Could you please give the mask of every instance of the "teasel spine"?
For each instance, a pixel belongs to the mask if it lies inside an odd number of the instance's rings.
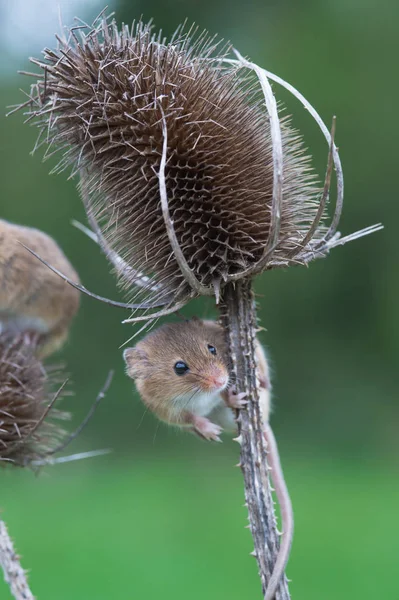
[[[135,303],[120,303],[101,298],[109,303],[135,311],[144,311],[141,316],[134,316],[124,321],[129,323],[158,317],[171,312],[198,295],[215,295],[218,303],[222,287],[230,282],[256,275],[266,269],[288,266],[292,264],[307,264],[315,258],[323,257],[334,247],[378,230],[379,224],[342,238],[337,230],[343,203],[343,173],[337,149],[334,143],[334,133],[330,134],[318,114],[302,95],[285,81],[244,58],[235,50],[236,58],[232,59],[223,54],[216,58],[210,58],[217,44],[207,41],[204,35],[190,48],[189,43],[190,32],[183,38],[181,29],[167,46],[160,36],[149,37],[149,28],[139,22],[134,32],[125,27],[120,30],[102,14],[87,35],[78,38],[76,29],[83,27],[71,28],[68,38],[57,38],[60,45],[59,51],[45,50],[46,61],[31,60],[44,71],[42,78],[33,86],[30,98],[25,105],[31,105],[27,120],[41,120],[47,132],[47,141],[52,149],[54,140],[67,140],[71,133],[65,124],[60,134],[52,132],[58,112],[71,110],[68,118],[77,119],[70,105],[79,108],[79,99],[70,104],[58,99],[59,93],[70,86],[79,93],[79,84],[72,83],[73,69],[91,69],[94,55],[102,56],[105,47],[116,53],[115,65],[124,60],[118,58],[130,44],[136,44],[137,52],[150,52],[160,60],[161,52],[170,53],[173,62],[173,43],[186,57],[188,67],[202,59],[205,70],[210,64],[216,73],[225,64],[235,69],[234,76],[242,71],[255,73],[262,91],[270,123],[270,133],[273,162],[273,179],[269,234],[260,259],[238,272],[226,273],[220,278],[215,278],[211,284],[204,284],[192,267],[176,234],[167,191],[165,168],[168,160],[168,130],[167,117],[162,107],[162,97],[156,98],[155,104],[159,109],[163,141],[158,174],[158,187],[164,225],[171,251],[184,284],[172,291],[165,288],[165,277],[159,277],[157,282],[122,257],[111,246],[98,222],[90,195],[97,184],[97,177],[89,174],[80,162],[84,149],[97,139],[90,131],[90,123],[81,124],[87,138],[75,163],[73,173],[80,173],[80,190],[94,238],[126,285],[150,294],[151,298]],[[282,85],[298,98],[316,121],[329,145],[329,158],[324,188],[318,207],[308,228],[290,249],[276,252],[282,243],[283,186],[287,175],[284,169],[284,156],[288,149],[284,149],[281,125],[276,103],[269,79]],[[329,198],[329,191],[333,163],[337,174],[337,201],[331,224],[324,234],[320,227]],[[105,78],[103,85],[116,87],[120,84],[102,70],[102,63],[106,66],[107,57],[103,59],[99,73]],[[66,153],[60,164],[63,169],[77,152],[72,146]],[[121,90],[109,90],[110,98]],[[84,292],[90,294],[84,287],[74,286]],[[93,160],[97,160],[97,152],[94,148]],[[150,311],[165,306],[162,310]],[[203,48],[204,56],[199,56]],[[99,41],[102,34],[104,41]],[[50,88],[54,91],[49,95]]]
[[[199,266],[195,267],[178,233],[168,192],[166,167],[170,167],[168,116],[155,87],[156,128],[161,125],[162,139],[159,163],[156,172],[158,186],[154,202],[160,200],[161,216],[155,223],[167,237],[170,255],[177,265],[178,278],[172,270],[156,273],[155,285],[160,287],[151,289],[152,283],[142,279],[143,270],[112,247],[112,242],[120,242],[120,230],[117,219],[103,227],[99,220],[104,217],[104,208],[90,196],[95,194],[98,180],[82,171],[89,166],[80,160],[86,147],[78,142],[68,150],[61,164],[63,169],[79,147],[81,151],[73,166],[74,172],[81,174],[81,190],[87,197],[83,199],[95,239],[116,269],[129,284],[136,278],[142,291],[155,292],[149,303],[125,303],[124,307],[134,310],[142,309],[144,314],[125,319],[125,323],[152,320],[173,311],[197,295],[215,295],[231,356],[238,391],[247,393],[250,405],[237,416],[240,429],[241,457],[252,534],[264,594],[271,575],[277,543],[273,505],[268,484],[267,463],[264,459],[266,450],[259,410],[255,378],[254,338],[257,324],[251,289],[251,278],[264,270],[298,264],[306,265],[316,258],[324,257],[334,247],[378,230],[380,225],[373,226],[342,238],[337,230],[343,204],[343,174],[338,152],[334,142],[335,120],[331,135],[317,113],[301,94],[283,80],[245,59],[237,51],[235,60],[222,55],[213,63],[218,70],[224,64],[234,68],[234,75],[244,72],[255,73],[263,94],[267,118],[255,121],[270,127],[270,145],[266,153],[273,161],[271,192],[267,236],[259,245],[261,252],[259,258],[254,255],[249,259],[242,248],[242,269],[237,269],[238,259],[234,256],[235,263],[214,277],[212,269],[201,279]],[[283,162],[298,159],[294,140],[287,135],[285,148],[279,113],[269,79],[281,84],[300,100],[319,126],[330,147],[324,187],[317,208],[312,205],[315,189],[306,189],[306,181],[299,159],[295,164],[302,178],[298,176],[299,198],[283,187],[292,173]],[[80,43],[72,29],[70,40],[76,40],[73,50],[68,41],[60,40],[61,48],[58,54],[48,50],[45,61],[33,61],[42,69],[48,85],[58,85],[64,76],[68,88],[68,70],[86,69],[97,51],[101,57],[105,47],[118,53],[127,44],[142,43],[141,35],[149,35],[145,29],[137,29],[138,42],[126,28],[119,32],[114,23],[108,24],[104,18]],[[28,118],[45,119],[51,142],[71,135],[70,143],[76,131],[66,128],[59,138],[51,130],[54,124],[53,115],[68,113],[68,106],[59,102],[55,94],[49,99],[43,79],[31,96],[32,107],[36,102],[37,110],[32,109]],[[330,226],[324,228],[333,164],[337,174],[337,201]],[[96,140],[87,121],[80,129],[94,147],[93,162],[99,158],[95,145]],[[277,593],[279,600],[287,600],[290,596],[284,578]],[[133,248],[137,226],[133,215],[133,231],[126,242]],[[159,62],[161,38],[150,38],[152,54],[157,43]],[[284,227],[284,209],[289,225],[294,224],[300,234],[292,236],[292,227]],[[103,97],[100,103],[106,116],[108,107]],[[232,94],[234,107],[241,98]],[[159,267],[156,255],[151,268]],[[165,306],[154,312],[158,301]],[[108,78],[106,85],[120,84]],[[300,215],[305,215],[306,228],[302,224]],[[292,206],[285,204],[287,198],[293,201]],[[259,114],[254,110],[251,114],[257,119]],[[107,130],[100,135],[107,140]],[[171,52],[170,48],[162,48],[162,52]],[[67,118],[74,119],[73,110]],[[99,82],[104,70],[98,73]],[[163,281],[169,274],[171,281]],[[74,100],[79,106],[79,97]]]
[[[61,383],[61,371],[50,367],[46,369],[37,356],[37,351],[40,346],[35,336],[23,333],[12,336],[3,332],[0,336],[0,465],[11,464],[22,467],[32,467],[34,461],[43,459],[54,451],[66,436],[66,432],[50,419],[64,420],[69,418],[69,413],[54,408],[56,401],[63,395],[67,379]],[[53,387],[56,391],[52,392]]]
[[[7,333],[0,334],[0,466],[13,465],[19,467],[28,467],[34,470],[59,461],[54,456],[64,450],[82,431],[90,421],[100,402],[105,396],[111,384],[114,372],[110,370],[103,385],[85,417],[70,434],[56,424],[57,420],[70,420],[70,413],[54,408],[57,401],[69,392],[65,391],[69,380],[60,367],[45,366],[36,355],[38,345],[36,336],[31,336],[27,332],[11,336]],[[82,453],[76,459],[108,453],[109,449]]]

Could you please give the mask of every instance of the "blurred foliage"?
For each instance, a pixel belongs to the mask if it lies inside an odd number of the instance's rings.
[[[263,343],[268,347],[273,368],[275,412],[272,419],[294,501],[297,529],[290,574],[295,599],[399,597],[386,577],[399,550],[397,509],[398,423],[399,282],[396,220],[399,216],[396,180],[397,147],[396,140],[398,81],[396,76],[398,3],[353,0],[307,1],[177,0],[121,0],[115,6],[117,21],[130,22],[142,14],[169,35],[184,18],[232,41],[239,51],[294,84],[314,105],[328,123],[337,114],[337,138],[345,174],[345,206],[340,229],[344,234],[382,220],[385,231],[333,251],[330,257],[302,268],[266,273],[256,282]],[[67,345],[56,359],[67,362],[76,394],[68,403],[78,421],[92,403],[110,368],[116,368],[115,381],[88,428],[70,451],[112,446],[114,457],[93,459],[82,465],[59,466],[49,479],[33,480],[29,474],[1,473],[1,504],[26,566],[32,569],[32,586],[40,598],[85,600],[160,595],[169,598],[225,598],[260,597],[255,568],[245,556],[251,550],[249,536],[243,531],[242,486],[238,472],[231,470],[238,448],[228,441],[216,447],[166,428],[146,413],[124,372],[120,346],[139,329],[121,325],[125,312],[84,297]],[[0,153],[1,217],[41,228],[56,237],[90,290],[117,299],[115,283],[106,262],[92,242],[70,225],[71,219],[85,220],[73,180],[48,174],[55,160],[41,164],[40,153],[30,156],[38,132],[24,124],[21,113],[2,119]],[[323,179],[328,151],[316,127],[300,105],[274,87],[314,155],[314,166]],[[28,89],[29,81],[17,77],[0,80],[0,112],[24,98],[18,88]],[[213,315],[210,300],[192,302],[185,314]],[[0,598],[8,594],[0,583]],[[32,48],[31,55],[39,55],[41,48]]]
[[[132,455],[125,461],[103,458],[99,469],[93,470],[89,461],[56,467],[49,477],[27,478],[26,474],[2,473],[1,504],[7,507],[6,516],[8,525],[23,556],[23,564],[30,569],[29,581],[39,600],[123,600],[143,599],[240,600],[261,600],[261,595],[255,560],[249,554],[253,547],[249,531],[243,528],[246,521],[240,470],[232,468],[231,460],[220,456],[222,445],[217,445],[210,469],[209,454],[189,461],[182,454],[171,456],[161,451],[145,459]],[[379,464],[321,460],[302,454],[290,462],[286,470],[296,511],[296,535],[288,573],[292,598],[300,600],[317,600],[398,598],[396,573],[398,544],[392,524],[396,519],[399,500],[399,482]],[[9,600],[6,586],[0,580],[0,599]],[[380,499],[384,498],[383,511],[375,516]]]

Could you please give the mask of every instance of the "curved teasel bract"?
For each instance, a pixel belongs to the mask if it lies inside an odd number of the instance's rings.
[[[79,173],[82,198],[97,241],[117,272],[121,287],[131,295],[129,299],[144,303],[145,314],[128,320],[152,318],[151,308],[164,304],[166,313],[197,295],[218,295],[224,284],[276,267],[307,263],[326,254],[332,247],[378,229],[374,227],[341,239],[336,232],[343,203],[343,178],[338,153],[330,134],[313,107],[290,85],[236,53],[236,58],[228,58],[228,50],[205,35],[179,29],[169,42],[151,33],[151,27],[140,22],[129,29],[101,16],[90,28],[84,24],[66,31],[56,50],[44,50],[44,60],[31,60],[45,72],[32,87],[28,108],[28,120],[33,120],[42,128],[37,146],[47,145],[46,157],[59,151],[63,154],[56,171],[70,167],[73,173]],[[301,100],[320,127],[331,148],[323,192],[318,185],[300,138],[285,119],[280,118],[269,79],[277,81]],[[337,173],[337,205],[330,228],[325,223],[333,162]]]

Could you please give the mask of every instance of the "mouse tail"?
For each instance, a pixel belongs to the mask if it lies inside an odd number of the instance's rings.
[[[281,511],[282,527],[283,532],[281,541],[273,571],[266,590],[264,600],[274,600],[277,589],[282,578],[289,558],[293,538],[294,522],[292,504],[285,481],[281,465],[277,444],[272,429],[267,422],[264,429],[264,435],[267,445],[267,456],[268,464],[271,469],[271,477]]]

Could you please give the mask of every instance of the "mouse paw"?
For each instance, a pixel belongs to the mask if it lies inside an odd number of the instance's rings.
[[[226,402],[229,407],[234,409],[238,409],[238,410],[243,408],[248,404],[248,400],[246,398],[246,392],[238,393],[233,389],[234,390],[229,390],[228,389]]]
[[[222,442],[219,436],[223,431],[221,427],[212,422],[208,419],[204,417],[200,417],[196,416],[193,422],[193,428],[195,432],[201,437],[209,441],[213,441]]]

